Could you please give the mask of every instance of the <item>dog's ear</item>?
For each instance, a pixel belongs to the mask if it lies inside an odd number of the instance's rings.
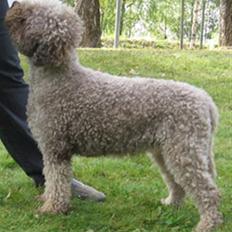
[[[45,65],[59,66],[65,63],[68,54],[80,43],[83,29],[82,22],[76,13],[71,9],[67,7],[65,11],[61,14],[57,14],[51,13],[51,15],[46,15],[46,21],[44,21],[42,17],[40,20],[41,25],[44,25],[43,33],[42,33],[37,45],[34,45],[33,53],[32,58],[32,62],[36,65],[40,66]]]
[[[25,19],[22,12],[23,12],[23,10],[20,3],[18,2],[14,2],[11,8],[7,11],[5,19],[4,18],[6,26],[12,30],[9,31],[15,32],[16,30],[18,31],[19,24],[23,21],[25,21]]]
[[[64,46],[66,46],[64,42],[59,41],[54,38],[53,38],[48,42],[40,42],[36,45],[35,46],[33,50],[34,50],[31,58],[33,63],[34,64],[38,66],[50,65],[51,66],[59,66],[63,64],[64,63],[67,52]]]
[[[4,20],[6,25],[8,29],[8,31],[14,43],[20,52],[23,52],[24,54],[27,53],[28,47],[23,45],[25,45],[25,44],[22,38],[24,38],[23,37],[25,33],[25,23],[29,12],[25,10],[21,3],[17,2],[16,1],[13,5],[7,12]],[[26,47],[26,51],[24,53],[24,50]]]

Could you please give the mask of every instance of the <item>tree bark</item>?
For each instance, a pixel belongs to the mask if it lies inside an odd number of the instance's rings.
[[[181,14],[180,29],[180,49],[183,49],[184,45],[184,21],[185,5],[185,1],[183,0],[181,0]]]
[[[76,0],[75,9],[75,10],[82,20],[83,20],[84,24],[84,32],[82,36],[82,40],[80,44],[81,47],[100,47],[101,30],[100,21],[100,5],[99,0]]]
[[[206,34],[204,33],[205,27],[205,12],[206,4],[206,0],[202,0],[202,11],[201,24],[201,28],[200,43],[200,47],[202,50],[203,46],[204,36]]]
[[[123,0],[122,3],[121,15],[120,28],[120,37],[122,35],[123,29],[124,20],[125,12],[126,0]]]
[[[200,10],[200,0],[195,0],[194,4],[193,17],[191,34],[190,47],[191,49],[195,48],[196,38],[198,26],[199,22],[198,22]]]
[[[192,34],[192,29],[193,19],[194,5],[194,0],[191,5],[191,22],[190,26],[191,24],[189,31],[189,42],[191,42]]]
[[[220,5],[220,41],[220,46],[225,46],[232,47],[232,0],[221,0]]]

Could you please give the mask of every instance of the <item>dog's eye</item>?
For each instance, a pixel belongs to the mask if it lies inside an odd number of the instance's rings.
[[[21,18],[20,21],[20,23],[23,23],[27,20],[25,18]]]

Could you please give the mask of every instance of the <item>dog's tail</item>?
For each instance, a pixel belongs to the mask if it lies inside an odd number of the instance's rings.
[[[213,138],[217,128],[219,121],[219,115],[217,107],[211,98],[210,97],[209,106],[210,119],[211,129],[210,147],[209,163],[209,170],[212,175],[213,178],[215,179],[217,175],[217,174],[214,161],[213,142]]]
[[[216,130],[219,122],[219,115],[217,106],[215,104],[212,99],[210,99],[209,108],[210,118],[211,128],[211,132],[214,133],[215,133]]]

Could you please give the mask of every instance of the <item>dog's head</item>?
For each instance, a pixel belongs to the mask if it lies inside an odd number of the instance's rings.
[[[30,58],[34,64],[39,66],[48,65],[58,66],[64,63],[65,60],[70,51],[78,45],[81,39],[82,31],[83,26],[81,20],[71,7],[69,7],[58,0],[22,0],[19,2],[15,2],[12,7],[8,10],[5,21],[11,36],[19,51]]]

